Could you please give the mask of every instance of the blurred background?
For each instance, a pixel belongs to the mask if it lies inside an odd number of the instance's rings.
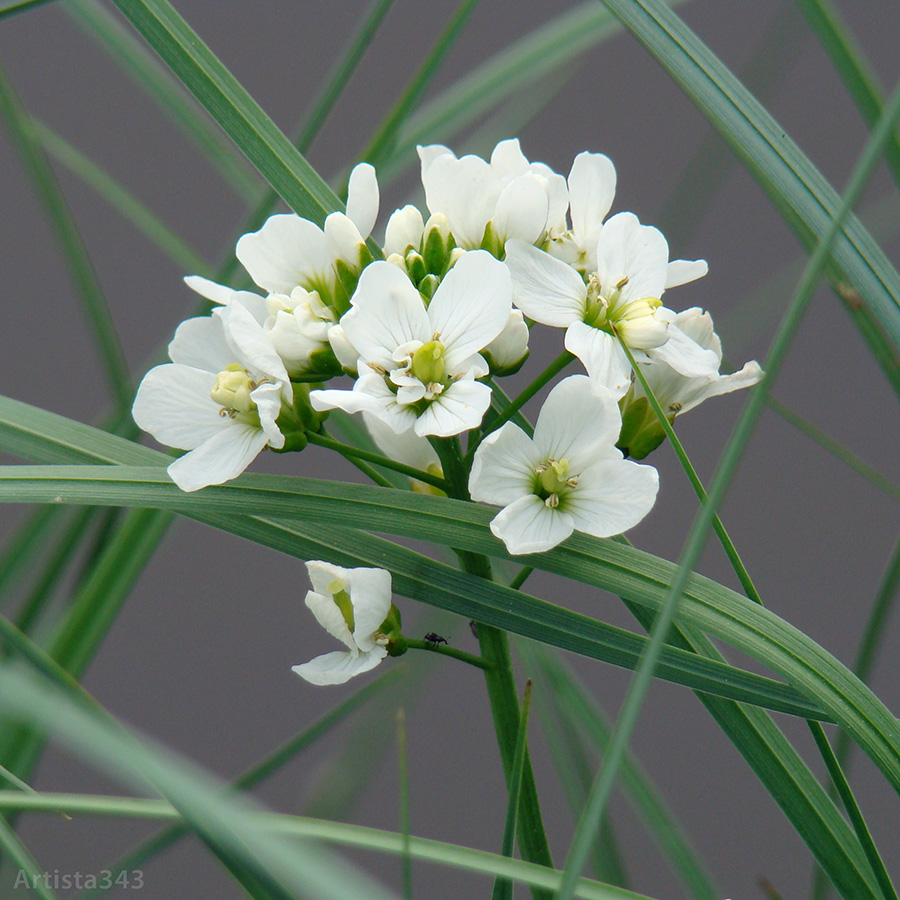
[[[801,271],[803,250],[761,190],[637,40],[619,30],[540,83],[524,89],[462,133],[440,138],[458,152],[488,153],[496,140],[518,134],[526,155],[565,174],[578,151],[609,154],[619,171],[614,211],[629,210],[666,233],[674,258],[707,258],[709,276],[666,295],[675,310],[698,305],[711,311],[731,366],[763,358]],[[228,779],[361,687],[315,688],[292,674],[290,667],[332,647],[301,602],[308,585],[301,563],[189,521],[177,521],[138,581],[86,675],[85,685],[112,713]],[[257,790],[275,808],[397,830],[399,826],[395,709],[407,709],[413,834],[499,851],[506,795],[480,673],[451,660],[407,656],[407,677]],[[770,409],[756,430],[721,513],[767,605],[849,665],[897,535],[898,502]],[[28,111],[129,190],[213,269],[233,248],[251,206],[86,31],[75,10],[60,1],[0,21],[0,59]],[[724,898],[763,898],[762,878],[786,898],[807,894],[811,857],[775,804],[689,690],[657,681],[649,694],[631,747],[703,856]],[[6,131],[0,128],[0,193],[3,361],[0,393],[81,421],[100,423],[111,402],[83,314],[55,237]],[[793,3],[695,0],[678,4],[678,13],[750,88],[839,191],[866,140],[866,126]],[[361,2],[178,2],[179,11],[282,129],[293,135],[367,5]],[[810,308],[773,396],[895,483],[899,483],[897,401],[835,295],[822,288]],[[163,253],[63,164],[53,165],[88,249],[136,382],[197,302],[181,279],[192,272]],[[397,0],[348,88],[307,156],[314,168],[335,183],[354,161],[441,33],[456,3]],[[97,872],[151,829],[140,823],[30,816],[21,831],[41,866],[63,872]],[[426,102],[513,42],[572,8],[570,3],[488,0],[478,5],[430,89]],[[666,444],[648,459],[660,469],[661,489],[655,511],[629,536],[641,549],[676,560],[698,505],[673,454]],[[240,897],[241,891],[195,842],[188,840],[144,867],[143,900],[181,896]],[[610,817],[632,889],[663,899],[686,896],[624,797],[616,796]],[[838,4],[886,90],[897,82],[900,6],[887,0]],[[678,421],[679,433],[702,478],[708,480],[746,396],[714,399]],[[889,867],[899,870],[897,799],[863,758],[854,761],[854,787]],[[561,865],[573,829],[572,816],[536,717],[529,731],[538,784],[555,858]],[[633,630],[640,630],[615,598],[536,573],[526,585],[530,593]],[[900,263],[900,207],[889,174],[881,167],[858,208],[894,263]],[[58,748],[48,750],[34,784],[40,790],[122,792]],[[489,895],[491,880],[416,863],[414,896],[438,900]],[[253,469],[355,480],[355,469],[312,446],[298,456],[260,458]],[[614,718],[630,674],[600,663],[569,658],[601,707]],[[465,622],[401,600],[408,635],[436,631],[464,650],[477,648]],[[891,620],[870,683],[891,709],[900,708],[900,686],[893,661],[900,634]],[[377,239],[394,207],[417,201],[418,162],[410,152],[405,170],[383,184]],[[399,890],[401,865],[394,857],[347,853],[348,858]],[[775,716],[816,772],[823,770],[804,723]],[[736,587],[726,561],[712,541],[698,571]],[[549,362],[561,349],[561,332],[543,329],[532,348],[533,360]],[[10,535],[28,511],[5,507],[0,536]],[[57,610],[70,598],[71,578],[53,600]]]

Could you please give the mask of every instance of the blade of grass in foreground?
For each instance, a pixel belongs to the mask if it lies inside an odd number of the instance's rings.
[[[247,791],[258,785],[344,722],[351,715],[403,676],[406,668],[396,668],[385,672],[343,700],[309,726],[281,745],[259,762],[236,778],[232,784],[233,788],[239,791]],[[111,890],[116,884],[116,876],[123,872],[139,868],[149,859],[176,843],[183,837],[189,834],[189,828],[184,823],[176,823],[169,826],[143,841],[117,861],[104,867],[112,873],[107,882]],[[107,890],[99,889],[78,894],[76,900],[92,900],[106,894]]]
[[[166,0],[114,0],[115,4],[173,71],[178,78],[234,142],[271,186],[295,212],[321,225],[328,213],[343,208],[340,200],[199,37]]]
[[[57,180],[42,149],[30,117],[17,96],[4,69],[0,66],[0,109],[10,134],[45,209],[51,226],[59,243],[93,337],[108,388],[117,406],[124,409],[130,405],[130,375],[124,353],[98,279],[82,239]]]

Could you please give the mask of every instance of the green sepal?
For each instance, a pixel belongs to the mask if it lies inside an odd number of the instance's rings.
[[[269,447],[275,452],[282,453],[301,451],[307,446],[308,440],[305,431],[298,430],[285,434],[285,444],[280,448]]]
[[[419,285],[425,278],[428,273],[424,258],[416,250],[412,249],[405,254],[405,261],[407,272],[410,278],[415,285]]]
[[[392,632],[386,635],[387,639],[386,647],[389,656],[394,657],[400,656],[406,653],[408,649],[408,642],[404,635],[399,632]]]
[[[629,391],[629,395],[620,402],[622,409],[622,426],[616,446],[622,451],[625,456],[636,460],[643,459],[659,446],[665,440],[665,433],[646,397],[633,398],[633,394]]]
[[[360,270],[351,268],[345,260],[339,259],[334,262],[334,267],[337,277],[337,282],[334,293],[333,306],[339,317],[350,309],[350,298],[355,291],[359,278]]]
[[[419,291],[427,305],[434,295],[440,283],[440,279],[435,274],[428,274],[418,285]]]
[[[502,260],[505,256],[505,249],[493,226],[493,224],[490,220],[486,225],[480,248],[486,250],[498,259]]]
[[[447,230],[434,225],[426,231],[423,241],[423,254],[425,266],[428,273],[438,276],[442,275],[446,269],[449,253],[455,248],[456,243],[451,233]]]

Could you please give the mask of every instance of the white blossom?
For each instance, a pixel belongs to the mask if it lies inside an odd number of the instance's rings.
[[[539,242],[550,230],[564,226],[567,203],[566,184],[564,178],[542,163],[530,163],[522,153],[517,138],[498,143],[492,152],[490,163],[472,154],[458,158],[446,146],[434,145],[418,148],[421,164],[421,175],[429,211],[446,215],[457,244],[464,249],[474,249],[491,244],[490,250],[501,250],[507,239],[516,238],[532,243]]]
[[[380,568],[357,568],[347,569],[314,559],[305,563],[314,589],[307,592],[305,602],[323,628],[347,647],[347,651],[335,651],[321,655],[306,663],[292,667],[293,671],[309,682],[317,685],[340,684],[373,668],[387,656],[387,637],[380,631],[391,609],[391,574]]]
[[[163,444],[190,451],[167,467],[171,478],[186,492],[231,480],[241,473],[266,445],[281,449],[285,440],[276,423],[283,403],[291,404],[292,393],[286,370],[259,323],[245,306],[237,302],[209,316],[190,319],[180,325],[168,349],[172,362],[151,369],[140,384],[132,411],[136,423]]]
[[[651,359],[641,365],[641,371],[664,411],[673,418],[690,410],[708,398],[752,386],[762,378],[763,372],[756,360],[747,362],[740,371],[725,375],[717,372],[722,359],[721,341],[715,332],[710,314],[696,307],[679,312],[674,319],[674,325],[699,346],[715,354],[717,361],[716,373],[708,377],[689,377],[681,374],[664,361]],[[632,388],[634,397],[644,397],[645,393],[640,382],[636,380]]]
[[[354,272],[360,268],[359,254],[365,251],[365,241],[374,226],[379,206],[379,193],[374,169],[369,164],[360,164],[354,168],[349,182],[346,214],[335,212],[326,218],[324,230],[312,222],[295,214],[280,214],[271,216],[258,231],[242,236],[237,244],[236,255],[255,283],[269,292],[290,296],[298,285],[308,291],[316,291],[324,301],[330,301],[338,285],[336,263],[343,260]]]
[[[475,379],[488,375],[489,368],[479,352],[501,333],[509,318],[511,306],[509,275],[504,266],[483,250],[465,254],[442,280],[428,306],[402,270],[387,262],[374,262],[363,271],[349,311],[340,322],[345,337],[359,351],[358,378],[352,390],[319,390],[309,394],[315,410],[339,408],[351,413],[367,411],[383,419],[397,434],[413,429],[417,435],[451,436],[478,426],[490,403],[491,388]]]
[[[491,529],[512,554],[543,552],[559,544],[576,529],[602,538],[620,533],[636,525],[651,510],[659,487],[656,469],[626,460],[615,446],[621,423],[618,405],[609,391],[595,392],[587,376],[571,376],[561,381],[549,394],[539,414],[533,439],[511,421],[487,436],[476,451],[469,482],[471,499],[505,507],[491,522]]]
[[[595,270],[585,280],[575,268],[522,241],[508,241],[506,261],[512,276],[514,302],[528,317],[547,325],[566,328],[565,347],[583,362],[590,377],[620,397],[628,390],[631,366],[615,335],[619,335],[640,361],[649,358],[664,360],[683,375],[708,377],[716,372],[718,362],[713,352],[700,347],[675,325],[675,313],[663,307],[661,298],[668,280],[668,244],[658,229],[642,225],[632,213],[620,213],[603,224],[597,244]]]

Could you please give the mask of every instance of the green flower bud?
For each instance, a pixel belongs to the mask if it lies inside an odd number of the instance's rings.
[[[643,459],[664,441],[665,433],[650,405],[646,397],[633,398],[633,390],[619,403],[622,408],[622,426],[616,446],[628,457],[638,460]]]
[[[427,271],[425,262],[422,256],[415,249],[410,249],[406,254],[405,258],[406,268],[410,278],[414,284],[418,285],[427,275]]]
[[[428,274],[418,285],[419,290],[426,302],[430,301],[440,283],[440,279],[435,274]]]
[[[449,230],[449,222],[443,214],[435,214],[426,222],[423,243],[423,256],[427,272],[439,276],[443,274],[447,266],[448,255],[456,245],[453,237]]]

